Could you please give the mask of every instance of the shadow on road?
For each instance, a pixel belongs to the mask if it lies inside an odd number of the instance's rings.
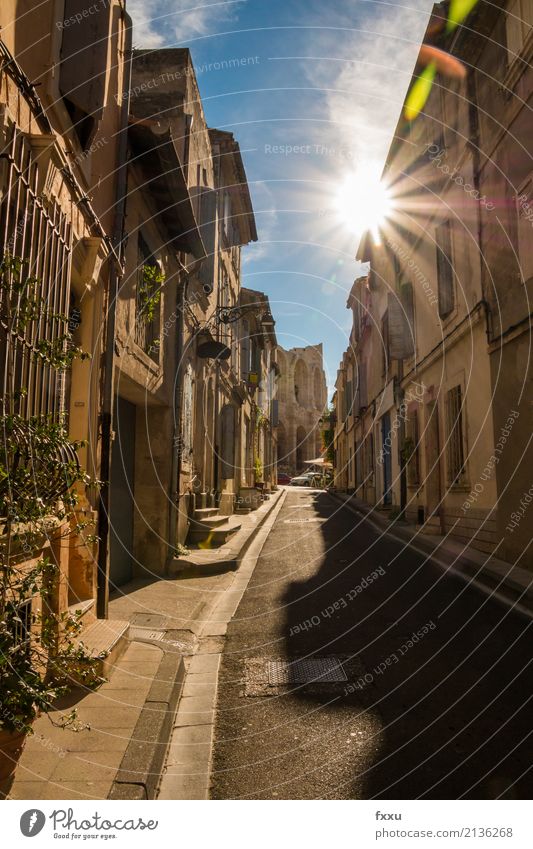
[[[291,697],[303,701],[311,712],[318,704],[324,712],[342,710],[346,728],[359,712],[373,720],[360,743],[368,756],[354,758],[352,797],[421,798],[529,798],[533,790],[531,752],[533,677],[531,673],[531,623],[450,576],[389,538],[381,538],[365,521],[335,504],[326,493],[313,493],[317,516],[323,523],[301,524],[295,533],[321,533],[325,550],[323,560],[305,580],[291,582],[284,593],[286,656],[357,657],[363,665],[344,686],[312,692],[308,687],[295,688]],[[340,756],[334,735],[339,733],[338,722],[332,733],[331,758]]]

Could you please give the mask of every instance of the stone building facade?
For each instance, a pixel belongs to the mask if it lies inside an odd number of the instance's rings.
[[[277,386],[278,416],[277,439],[277,454],[278,470],[294,475],[304,470],[304,461],[321,457],[322,445],[320,419],[323,415],[327,404],[327,389],[323,363],[323,349],[321,344],[286,350],[278,346],[276,353],[276,360],[279,370]]]
[[[121,0],[109,0],[98,15],[73,28],[65,24],[64,16],[79,11],[75,2],[60,4],[47,0],[37,5],[7,0],[0,8],[0,254],[23,258],[29,273],[39,280],[42,305],[67,316],[72,343],[91,355],[91,360],[77,360],[57,378],[34,362],[33,353],[55,333],[53,320],[31,326],[19,351],[26,347],[28,392],[18,411],[25,418],[61,417],[67,424],[69,439],[84,442],[78,452],[80,465],[100,480],[106,476],[102,434],[106,408],[104,387],[106,380],[105,336],[112,305],[111,293],[122,275],[122,221],[125,174],[122,140],[127,130],[127,101],[121,93],[128,89],[128,59],[131,49],[131,23]],[[98,616],[107,615],[107,575],[98,569],[98,545],[86,538],[90,528],[80,537],[73,534],[59,542],[49,539],[46,544],[58,566],[54,602],[57,614],[81,610],[84,640],[90,645],[87,630]],[[95,488],[80,487],[77,519],[92,523],[92,534],[96,531],[99,497]],[[6,343],[2,324],[0,348]]]
[[[465,63],[465,79],[438,76],[422,112],[413,122],[400,118],[382,177],[389,186],[395,206],[381,229],[379,244],[367,237],[361,243],[357,258],[370,263],[369,275],[355,280],[347,306],[354,312],[350,344],[338,371],[336,387],[336,484],[380,509],[417,524],[423,533],[448,534],[489,555],[498,547],[498,554],[531,569],[530,535],[520,513],[526,512],[530,484],[533,383],[528,360],[533,274],[529,203],[532,169],[528,141],[531,123],[526,104],[531,95],[533,78],[530,67],[532,41],[526,34],[532,23],[531,4],[492,5],[480,1],[465,25],[449,33],[444,27],[445,5],[435,6],[425,39]],[[524,18],[524,27],[516,25],[516,7]]]

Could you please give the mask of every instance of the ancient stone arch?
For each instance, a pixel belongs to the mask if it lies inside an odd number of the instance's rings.
[[[294,397],[300,406],[305,407],[309,404],[308,379],[308,369],[304,360],[299,358],[296,362],[294,370]]]

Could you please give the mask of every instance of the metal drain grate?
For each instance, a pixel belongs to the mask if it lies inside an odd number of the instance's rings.
[[[267,661],[268,680],[271,685],[304,683],[305,684],[327,682],[345,682],[347,678],[341,662],[335,658],[314,658],[310,659],[287,661]]]
[[[284,520],[284,523],[295,524],[299,524],[317,522],[325,521],[326,520],[318,516],[313,518],[306,518],[288,519]]]

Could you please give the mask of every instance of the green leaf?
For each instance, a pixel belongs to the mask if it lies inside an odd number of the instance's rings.
[[[477,3],[479,0],[451,0],[449,10],[448,18],[446,26],[446,32],[451,33],[469,14]]]
[[[435,62],[431,62],[420,74],[413,84],[406,98],[404,109],[404,116],[407,121],[413,121],[423,109],[429,96],[437,70]]]

